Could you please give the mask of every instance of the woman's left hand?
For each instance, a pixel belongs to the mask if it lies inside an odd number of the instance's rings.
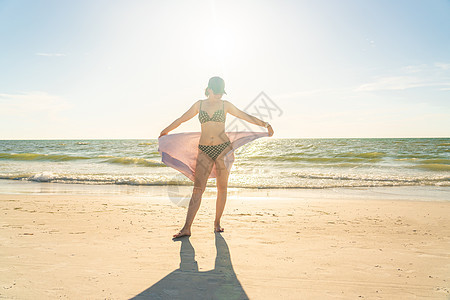
[[[267,128],[268,129],[269,137],[273,136],[274,132],[270,124]]]

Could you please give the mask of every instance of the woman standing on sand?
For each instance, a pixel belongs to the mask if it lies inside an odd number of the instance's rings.
[[[208,86],[205,91],[206,99],[198,101],[192,105],[190,109],[161,132],[160,138],[176,128],[182,123],[188,121],[199,113],[199,120],[201,124],[201,132],[198,144],[197,156],[194,174],[194,186],[188,209],[185,224],[181,230],[172,237],[176,238],[191,235],[191,225],[200,206],[201,199],[212,170],[215,166],[215,171],[217,191],[216,214],[214,224],[214,232],[223,232],[224,230],[220,225],[220,220],[226,203],[229,170],[224,161],[224,157],[231,151],[236,149],[228,136],[225,132],[225,121],[227,113],[253,124],[267,128],[269,132],[265,135],[272,136],[274,132],[270,124],[261,120],[242,111],[235,107],[231,102],[221,99],[226,92],[224,90],[225,84],[223,79],[219,77],[212,77],[209,81]]]

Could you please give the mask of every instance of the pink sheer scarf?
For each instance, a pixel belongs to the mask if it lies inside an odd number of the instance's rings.
[[[190,133],[184,133],[164,135],[158,139],[159,146],[158,151],[162,157],[162,162],[171,167],[179,171],[193,181],[194,181],[194,175],[198,153],[198,145],[201,133],[199,132],[192,132]],[[225,155],[224,160],[226,166],[229,172],[235,159],[234,154],[234,150],[256,139],[269,136],[267,132],[227,132],[226,134],[231,142],[232,150]],[[216,170],[214,165],[209,177],[210,178],[216,178]]]

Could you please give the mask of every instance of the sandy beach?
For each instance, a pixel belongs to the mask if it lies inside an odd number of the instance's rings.
[[[0,271],[0,299],[180,299],[193,297],[204,299],[450,299],[450,202],[445,201],[449,191],[438,193],[442,199],[427,200],[420,196],[432,193],[433,189],[423,190],[413,188],[293,190],[230,190],[221,225],[226,229],[221,235],[213,233],[215,190],[208,187],[192,229],[192,236],[174,241],[171,236],[183,225],[186,209],[175,205],[167,198],[167,187],[152,187],[151,192],[127,193],[99,193],[86,188],[76,193],[77,187],[65,192],[45,192],[49,184],[36,183],[28,185],[41,192],[13,193],[13,188],[4,188],[0,197]]]

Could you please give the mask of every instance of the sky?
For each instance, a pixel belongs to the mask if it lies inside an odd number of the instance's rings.
[[[204,0],[193,1],[81,0],[74,1],[40,0],[0,0],[0,139],[155,139],[163,129],[189,109],[197,100],[205,99],[204,91],[211,76],[221,76],[225,81],[227,94],[223,98],[243,110],[271,123],[277,138],[430,137],[450,137],[450,0],[419,1],[413,0],[320,0],[226,1]],[[171,133],[200,131],[200,125],[196,116],[176,129]],[[277,108],[272,115],[259,104],[264,101]],[[226,127],[236,120],[228,114]],[[250,130],[261,130],[252,124]],[[258,98],[262,91],[266,100]]]

